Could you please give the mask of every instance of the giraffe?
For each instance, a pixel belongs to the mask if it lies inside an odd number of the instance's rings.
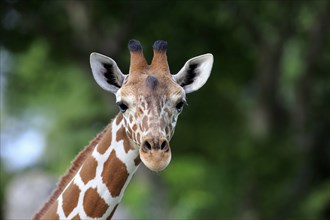
[[[121,199],[128,184],[141,162],[152,171],[159,172],[167,167],[171,159],[171,149],[169,143],[173,135],[177,120],[186,102],[186,94],[197,90],[205,84],[210,75],[213,63],[213,54],[206,54],[189,59],[175,76],[170,73],[166,54],[168,42],[160,40],[155,41],[153,45],[154,54],[150,66],[144,57],[142,47],[138,40],[129,40],[128,47],[130,54],[130,63],[129,74],[123,74],[113,59],[95,52],[90,55],[90,63],[94,78],[100,87],[114,94],[119,111],[116,117],[90,143],[76,158],[67,172],[58,183],[57,187],[43,207],[35,215],[32,219],[111,219]]]

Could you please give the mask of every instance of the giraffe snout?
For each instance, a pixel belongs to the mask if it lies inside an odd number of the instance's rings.
[[[149,137],[144,139],[140,148],[140,157],[143,163],[151,170],[158,172],[166,168],[170,162],[171,158],[171,152],[168,140],[165,138],[160,137],[160,138]]]

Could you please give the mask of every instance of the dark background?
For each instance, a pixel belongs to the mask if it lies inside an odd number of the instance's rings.
[[[69,0],[39,1],[7,0],[1,2],[1,136],[1,219],[5,217],[7,190],[12,179],[36,169],[45,171],[57,177],[63,174],[75,156],[117,113],[113,95],[100,89],[93,79],[89,65],[89,54],[95,51],[111,57],[116,61],[123,72],[128,73],[129,59],[127,44],[130,39],[138,39],[142,43],[147,60],[151,60],[153,42],[158,39],[167,40],[169,45],[167,53],[172,74],[176,74],[188,59],[206,53],[212,53],[215,59],[212,73],[207,83],[200,91],[188,95],[188,105],[181,115],[171,144],[173,157],[170,166],[164,171],[158,174],[145,170],[134,176],[125,194],[121,206],[126,207],[131,216],[138,218],[231,219],[255,220],[260,219],[330,219],[330,49],[330,1],[277,1],[273,0],[255,1],[75,1]],[[6,153],[9,149],[24,157],[24,153],[10,145],[18,135],[33,127],[44,139],[43,153],[27,165],[14,169],[15,161],[7,158]],[[33,148],[33,138],[27,145]]]

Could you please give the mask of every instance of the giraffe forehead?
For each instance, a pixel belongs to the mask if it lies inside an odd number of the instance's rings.
[[[148,102],[161,100],[165,98],[167,100],[177,99],[185,96],[185,93],[182,87],[177,84],[169,77],[156,76],[154,75],[141,74],[140,77],[134,76],[134,78],[128,80],[128,81],[120,90],[120,92],[116,99],[123,98],[129,102],[138,102],[142,100]]]

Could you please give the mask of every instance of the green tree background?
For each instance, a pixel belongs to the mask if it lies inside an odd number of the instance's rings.
[[[5,130],[20,131],[32,126],[42,130],[46,138],[46,147],[42,156],[37,163],[18,172],[11,172],[5,169],[6,161],[1,157],[1,217],[5,211],[3,203],[7,184],[11,178],[32,169],[39,168],[58,176],[63,174],[75,156],[115,115],[118,110],[114,103],[114,97],[98,87],[93,78],[89,66],[89,54],[95,51],[111,57],[116,60],[123,72],[128,72],[129,62],[127,43],[129,39],[139,39],[144,47],[145,56],[150,60],[152,55],[152,45],[155,40],[162,39],[169,42],[168,56],[171,72],[176,73],[189,58],[209,52],[214,55],[215,61],[210,79],[201,90],[188,96],[189,105],[180,117],[172,143],[173,158],[169,167],[159,174],[147,173],[152,185],[134,177],[125,194],[122,204],[128,207],[135,218],[157,218],[150,210],[158,206],[163,218],[194,219],[330,219],[330,77],[330,1],[305,1],[249,0],[229,1],[79,1],[69,0],[39,1],[7,0],[1,2],[1,80],[1,99],[1,134]],[[11,54],[11,59],[6,63],[4,52]],[[10,67],[7,71],[4,65]]]

